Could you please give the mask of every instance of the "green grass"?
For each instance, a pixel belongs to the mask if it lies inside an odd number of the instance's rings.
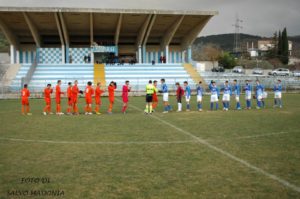
[[[272,109],[272,99],[267,99],[267,108],[263,110],[237,111],[189,112],[162,114],[162,107],[160,103],[157,112],[152,116],[147,116],[133,107],[129,107],[127,115],[120,114],[121,102],[116,102],[113,115],[106,114],[87,116],[59,116],[53,115],[45,116],[41,114],[44,104],[43,100],[39,99],[30,100],[33,116],[21,116],[20,111],[20,100],[0,100],[0,198],[23,198],[16,196],[9,196],[7,191],[16,190],[54,190],[59,189],[64,191],[64,198],[164,198],[277,198],[300,198],[300,193],[208,147],[196,141],[193,137],[167,125],[159,120],[167,122],[206,141],[211,144],[243,160],[300,188],[300,94],[286,94],[283,99],[284,109]],[[25,177],[50,177],[51,184],[23,184],[19,181]],[[144,97],[130,97],[130,104],[142,109],[144,108]],[[103,98],[102,113],[108,109],[107,98]],[[209,108],[208,99],[206,95],[204,108]],[[84,102],[81,98],[79,107],[82,111]],[[175,98],[171,97],[172,105],[176,108]],[[193,96],[192,110],[196,107]],[[20,140],[9,140],[5,138],[14,138]],[[65,100],[62,105],[67,105]],[[44,198],[40,196],[32,198]]]

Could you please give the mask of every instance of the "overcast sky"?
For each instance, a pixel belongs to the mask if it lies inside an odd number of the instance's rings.
[[[79,7],[90,8],[116,8],[139,9],[165,9],[188,10],[219,11],[219,14],[211,19],[200,35],[210,35],[214,34],[231,33],[235,31],[233,26],[237,14],[243,20],[241,32],[246,33],[263,36],[271,36],[277,30],[287,27],[289,36],[300,35],[300,0],[76,0],[0,0],[0,6],[3,7],[7,6],[48,7]]]

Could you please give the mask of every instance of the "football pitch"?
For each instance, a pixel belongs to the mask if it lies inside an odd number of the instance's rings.
[[[21,116],[20,111],[20,100],[0,100],[0,198],[81,198],[176,198],[180,199],[203,198],[300,198],[300,94],[283,94],[283,109],[273,109],[273,98],[268,98],[266,109],[256,110],[253,99],[252,110],[233,111],[207,111],[209,107],[209,96],[204,96],[204,112],[196,112],[196,97],[192,96],[191,112],[187,112],[162,114],[163,109],[161,99],[156,112],[151,115],[144,115],[143,110],[145,106],[144,97],[130,97],[127,114],[121,114],[121,97],[117,97],[112,116],[105,113],[108,107],[108,99],[103,96],[102,115],[59,116],[53,115],[43,116],[44,99],[30,99],[32,116]],[[170,97],[173,109],[178,108],[174,97]],[[80,98],[79,109],[83,112],[84,100]],[[65,98],[61,104],[65,111],[67,103]],[[54,190],[61,192],[60,196],[52,196]],[[56,108],[53,100],[52,112]],[[241,104],[245,106],[244,99]]]

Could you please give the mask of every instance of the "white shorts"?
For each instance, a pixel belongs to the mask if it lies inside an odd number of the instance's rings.
[[[214,102],[218,102],[218,95],[216,94],[212,94],[211,96],[211,100],[209,101]]]
[[[245,99],[247,100],[251,100],[251,92],[245,94]]]
[[[230,101],[230,94],[223,94],[222,101]]]
[[[202,96],[198,95],[197,96],[197,102],[202,102]]]
[[[186,96],[186,102],[189,102],[191,97],[192,96]]]
[[[239,102],[239,96],[235,96],[236,103],[237,102]]]
[[[167,93],[163,93],[163,100],[164,102],[168,102],[168,100],[169,94]]]
[[[283,98],[282,97],[282,93],[280,92],[275,92],[274,94],[274,98],[279,99]]]
[[[260,101],[262,100],[263,96],[264,95],[260,94],[257,96],[257,100]]]
[[[262,96],[265,100],[268,96],[268,93],[267,92],[263,92]]]

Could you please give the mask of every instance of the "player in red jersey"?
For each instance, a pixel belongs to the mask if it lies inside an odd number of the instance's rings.
[[[68,82],[67,95],[68,104],[67,113],[69,115],[71,114],[72,106],[73,106],[72,91],[72,83],[70,82]]]
[[[61,111],[61,95],[65,93],[61,92],[61,87],[60,89],[61,81],[62,80],[58,80],[57,82],[56,89],[56,93],[55,91],[56,95],[56,115],[63,115],[63,113]]]
[[[46,104],[46,105],[43,112],[44,115],[47,115],[47,113],[50,114],[54,114],[51,111],[51,94],[53,93],[53,89],[51,88],[51,84],[47,84],[47,86],[44,90],[44,97]]]
[[[21,92],[22,101],[21,99],[22,107],[22,114],[25,115],[33,115],[28,111],[30,111],[29,100],[30,92],[27,87],[28,87],[27,84],[24,84],[24,86]]]
[[[94,93],[94,89],[92,87],[92,82],[89,81],[87,84],[87,86],[85,90],[86,108],[85,106],[85,115],[92,115],[92,96]]]
[[[114,93],[117,86],[117,85],[116,83],[112,81],[112,83],[111,81],[108,87],[109,99],[109,103],[110,103],[109,105],[108,114],[112,114],[112,110],[114,102]]]
[[[102,103],[101,100],[101,96],[104,92],[104,90],[101,90],[101,83],[99,82],[98,81],[97,86],[95,90],[95,105],[96,103],[95,108],[95,113],[98,115],[102,114],[100,112],[100,107]]]
[[[152,108],[153,108],[152,112],[154,112],[158,104],[158,99],[157,95],[158,91],[157,86],[157,80],[154,80],[153,83],[154,87],[155,87],[153,95]]]
[[[77,79],[76,81],[75,79],[74,84],[72,87],[72,98],[73,112],[74,114],[79,115],[78,108],[78,104],[77,106],[78,101],[78,97],[79,89],[77,85],[78,83]]]
[[[126,110],[128,106],[128,92],[130,92],[131,88],[129,85],[129,81],[127,81],[129,80],[125,81],[125,85],[123,85],[122,92],[122,96],[123,104],[122,113],[125,114],[126,112]]]

